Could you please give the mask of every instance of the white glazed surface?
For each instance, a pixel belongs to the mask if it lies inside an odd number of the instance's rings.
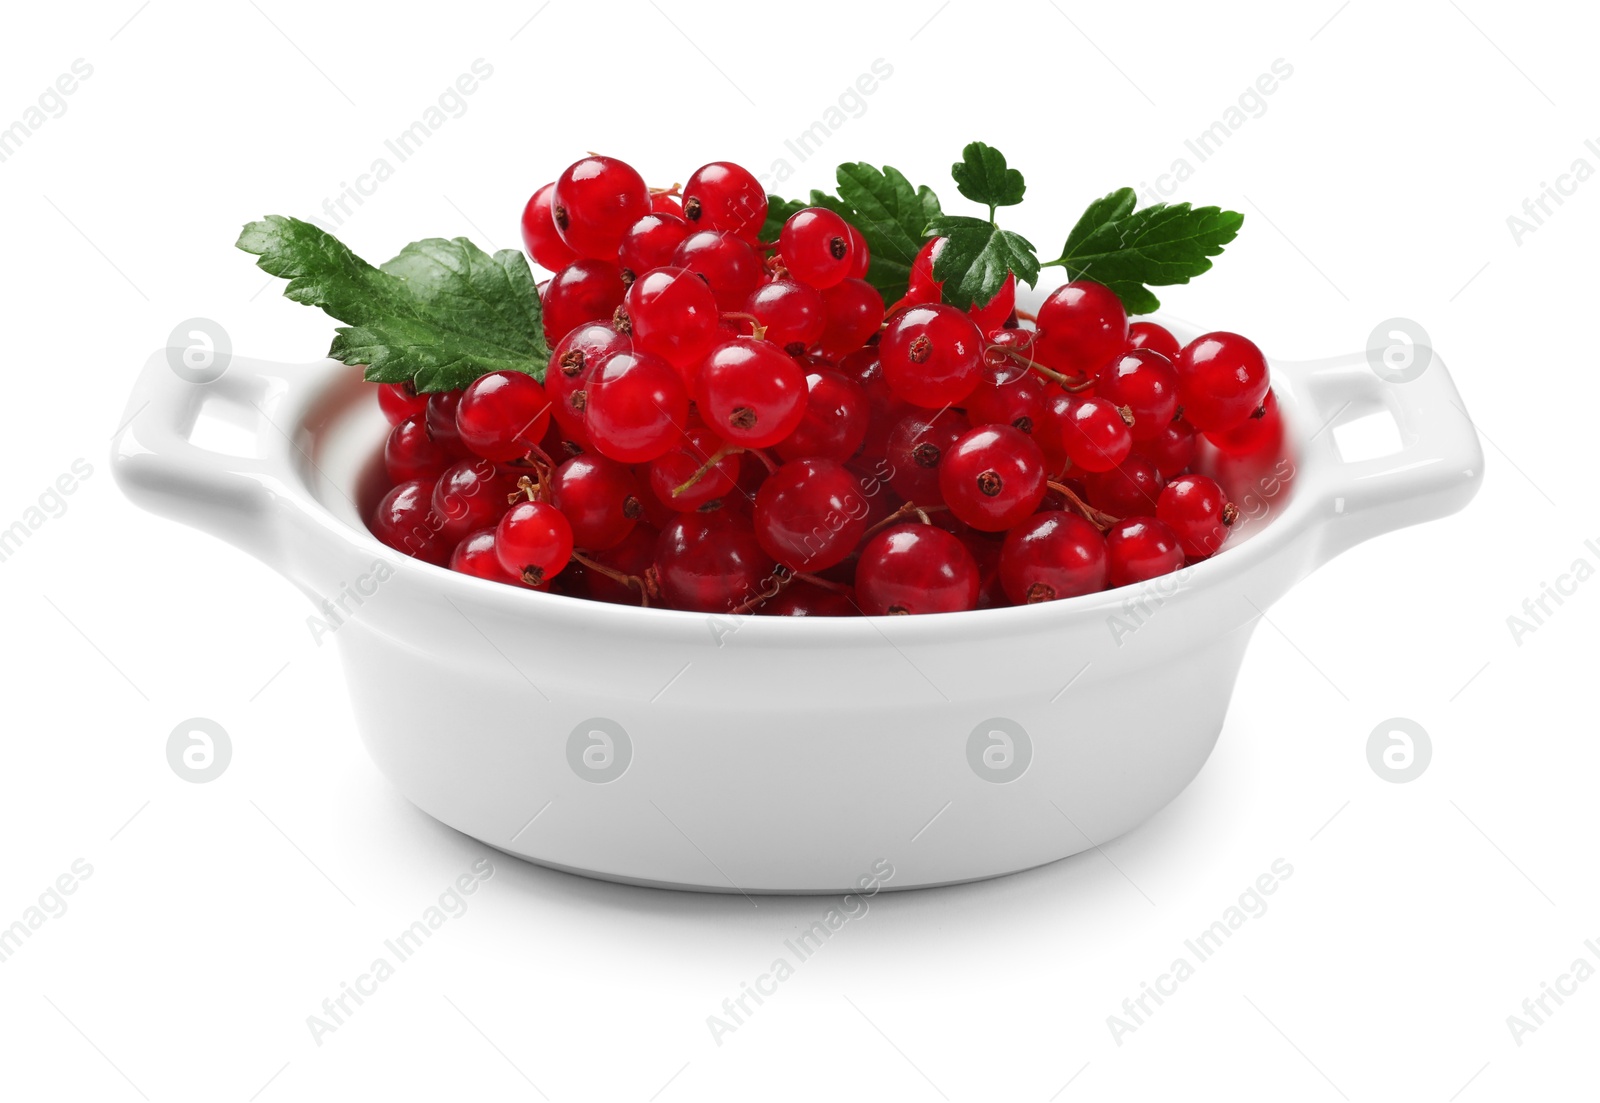
[[[160,351],[144,366],[112,453],[117,480],[135,502],[242,546],[318,601],[352,590],[381,563],[389,573],[336,633],[362,737],[374,761],[407,797],[441,822],[531,861],[616,881],[723,892],[848,892],[883,859],[894,864],[894,889],[986,878],[1047,863],[1104,843],[1149,818],[1194,779],[1216,741],[1249,636],[1262,612],[1318,565],[1366,538],[1461,509],[1481,482],[1483,453],[1446,368],[1437,358],[1412,382],[1383,383],[1360,354],[1315,363],[1271,365],[1290,445],[1282,467],[1251,472],[1216,469],[1247,519],[1223,554],[1162,581],[1033,607],[928,616],[821,620],[704,615],[601,604],[505,587],[408,559],[380,545],[360,524],[361,508],[375,501],[385,423],[358,372],[330,361],[290,367],[235,359],[221,379],[200,386],[180,380]],[[1381,410],[1394,416],[1402,448],[1390,456],[1344,463],[1332,427]],[[201,449],[188,440],[203,407],[253,433],[255,454],[239,458]],[[625,771],[608,781],[582,760],[605,762],[597,718],[621,726],[631,747]],[[1011,780],[969,757],[969,743],[1005,762],[1006,748],[988,733],[1014,725],[1028,734],[1009,753],[1027,768]]]

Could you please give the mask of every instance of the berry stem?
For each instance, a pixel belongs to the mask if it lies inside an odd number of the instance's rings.
[[[571,553],[571,558],[582,564],[585,568],[639,592],[641,607],[649,608],[650,604],[650,588],[646,579],[639,576],[630,575],[600,563],[575,548]]]
[[[1092,507],[1065,485],[1056,481],[1047,481],[1047,488],[1064,496],[1077,512],[1103,532],[1122,519]]]
[[[725,321],[730,320],[748,323],[752,330],[752,337],[757,340],[764,339],[767,328],[756,315],[745,312],[732,311],[720,313],[720,318]]]
[[[985,357],[988,363],[995,366],[1002,360],[1007,360],[1018,366],[1035,371],[1046,378],[1057,383],[1070,393],[1078,393],[1088,389],[1094,385],[1095,381],[1093,377],[1070,377],[1026,356],[1021,350],[1025,345],[1020,348],[1012,348],[1000,345],[990,345],[985,351]]]
[[[712,470],[716,465],[729,456],[745,452],[744,448],[732,445],[726,445],[711,456],[686,480],[673,489],[672,494],[675,498],[694,486]]]
[[[881,530],[910,516],[916,516],[922,524],[931,524],[929,513],[947,510],[949,506],[920,506],[915,503],[906,502],[871,527],[863,534],[862,543]]]

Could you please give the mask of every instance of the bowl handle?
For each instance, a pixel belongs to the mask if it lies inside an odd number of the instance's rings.
[[[159,350],[150,357],[139,376],[110,449],[113,475],[128,497],[143,508],[213,534],[281,571],[287,565],[285,537],[294,523],[308,520],[304,504],[292,488],[293,441],[276,425],[268,411],[303,396],[323,365],[278,365],[234,359],[218,379],[196,383],[180,376],[172,350]],[[190,440],[202,409],[232,423],[244,425],[252,441],[251,456],[231,455],[201,447]]]
[[[1471,501],[1481,483],[1484,458],[1478,434],[1446,366],[1431,350],[1417,349],[1429,359],[1386,381],[1362,355],[1302,366],[1296,381],[1307,393],[1307,407],[1317,419],[1306,451],[1322,453],[1311,466],[1329,473],[1318,487],[1317,510],[1326,522],[1321,528],[1320,558],[1326,560],[1373,536],[1454,513]],[[1392,454],[1345,462],[1334,439],[1334,426],[1368,414],[1386,413],[1394,419],[1402,446]]]

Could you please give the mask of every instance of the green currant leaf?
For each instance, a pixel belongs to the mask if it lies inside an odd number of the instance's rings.
[[[256,255],[259,268],[289,281],[284,293],[290,300],[320,308],[345,325],[338,328],[328,355],[345,363],[366,365],[365,378],[377,382],[413,382],[419,392],[457,389],[490,372],[515,369],[542,380],[549,358],[536,286],[524,255],[513,249],[488,255],[466,239],[426,239],[408,244],[399,255],[380,267],[372,267],[326,231],[297,219],[274,215],[244,226],[236,247]]]
[[[1040,266],[1034,245],[1021,235],[1002,229],[985,219],[962,216],[942,216],[931,221],[926,232],[949,239],[934,261],[933,277],[943,282],[943,298],[947,302],[963,309],[987,305],[998,292],[1010,273],[1031,286],[1036,282]]]
[[[864,162],[841,164],[836,171],[840,196],[851,208],[845,216],[863,234],[872,255],[867,278],[883,295],[890,304],[905,294],[913,261],[927,239],[926,226],[941,214],[939,199],[928,186],[914,187],[900,171],[887,165],[880,169]]]
[[[1020,171],[1007,166],[1006,158],[1000,151],[984,143],[974,141],[963,149],[963,160],[952,166],[952,175],[962,196],[989,207],[992,222],[995,208],[1022,203],[1026,184]]]
[[[1192,208],[1190,204],[1156,204],[1136,211],[1134,190],[1125,187],[1093,202],[1068,235],[1061,257],[1049,263],[1063,265],[1071,279],[1088,279],[1103,283],[1118,294],[1130,314],[1149,313],[1159,308],[1159,300],[1147,287],[1182,284],[1212,268],[1212,261],[1238,234],[1244,215],[1214,207]]]

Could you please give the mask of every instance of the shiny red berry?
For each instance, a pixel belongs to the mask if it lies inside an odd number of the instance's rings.
[[[380,542],[409,556],[438,565],[445,565],[453,546],[443,535],[444,522],[432,509],[432,480],[411,480],[399,484],[390,489],[378,503],[368,521],[368,528]]]
[[[828,459],[842,462],[849,459],[859,451],[868,430],[871,413],[871,405],[862,386],[836,370],[817,368],[809,372],[806,378],[808,388],[805,413],[793,431],[775,446],[779,456],[786,461],[807,458]]]
[[[1058,288],[1045,300],[1037,314],[1039,333],[1035,346],[1037,359],[1058,371],[1071,375],[1092,378],[1118,354],[1127,348],[1128,324],[1125,309],[1116,294],[1102,284],[1080,279]]]
[[[554,181],[539,188],[525,206],[521,219],[522,236],[527,251],[537,264],[553,272],[577,259],[577,255],[562,239],[555,225],[552,212],[552,199],[555,187]]]
[[[721,311],[741,312],[750,295],[765,277],[765,269],[760,255],[748,241],[731,231],[702,231],[693,233],[679,245],[673,256],[672,265],[697,273],[712,290]]]
[[[887,528],[871,538],[861,552],[856,571],[856,596],[863,613],[874,616],[952,612],[975,609],[980,587],[979,571],[971,554],[958,538],[934,525],[904,524]]]
[[[652,269],[669,266],[677,248],[692,233],[689,224],[680,216],[668,213],[652,212],[643,216],[629,229],[620,246],[618,260],[624,272],[625,280],[636,277]]]
[[[810,286],[791,279],[777,279],[760,286],[750,295],[744,311],[754,316],[765,329],[765,339],[774,343],[792,355],[801,355],[821,337],[828,320],[823,294]]]
[[[697,169],[683,187],[683,210],[686,221],[695,228],[733,232],[751,242],[756,242],[767,215],[768,202],[765,190],[749,171],[732,162],[714,162]]]
[[[1000,557],[999,576],[1006,595],[1013,604],[1029,604],[1067,598],[1104,590],[1108,575],[1108,560],[1105,540],[1095,526],[1074,513],[1052,509],[1032,516],[1007,534]]]
[[[562,268],[553,275],[541,295],[544,329],[548,341],[555,343],[577,326],[594,321],[610,321],[616,308],[622,301],[626,290],[620,268],[610,260],[580,259]]]
[[[1116,357],[1100,371],[1094,394],[1120,408],[1127,408],[1133,419],[1130,431],[1135,443],[1154,438],[1177,414],[1179,396],[1178,376],[1170,360],[1160,353],[1145,349],[1132,349]]]
[[[785,266],[792,277],[819,289],[830,288],[849,275],[852,267],[853,244],[849,225],[837,213],[822,207],[809,207],[798,211],[785,222],[779,236],[779,251]]]
[[[1030,436],[1007,425],[988,425],[970,430],[952,446],[939,465],[939,491],[957,519],[980,531],[1002,532],[1021,522],[1038,508],[1045,492],[1046,476],[1041,452]]]
[[[868,502],[856,478],[839,462],[823,459],[802,459],[786,463],[763,482],[757,494],[753,516],[754,531],[764,551],[776,561],[798,572],[817,572],[843,561],[858,545],[867,528]]]
[[[822,293],[826,316],[825,326],[817,341],[819,350],[823,356],[836,360],[859,348],[880,329],[885,317],[884,301],[877,289],[863,279],[847,278]]]
[[[614,317],[617,326],[629,332],[635,349],[661,357],[673,366],[688,384],[704,356],[721,340],[718,325],[720,315],[714,295],[700,278],[683,268],[660,267],[640,274],[628,289],[621,310]]]
[[[741,337],[722,344],[707,357],[699,370],[695,396],[699,413],[709,428],[729,442],[749,448],[770,448],[793,432],[805,414],[808,391],[804,370],[777,346],[767,341]]]
[[[628,466],[600,455],[585,455],[571,458],[560,465],[551,481],[552,504],[566,517],[571,527],[574,544],[584,549],[603,550],[616,546],[626,538],[644,512],[636,479]]]
[[[1173,529],[1186,556],[1191,560],[1205,559],[1219,550],[1238,517],[1238,510],[1227,498],[1220,485],[1208,477],[1193,474],[1178,476],[1160,493],[1155,515]]]
[[[896,314],[888,323],[878,344],[884,378],[897,396],[918,406],[935,409],[961,403],[976,388],[982,375],[984,340],[977,326],[963,312],[952,306],[937,303],[913,306]]]
[[[501,518],[496,527],[495,550],[502,567],[530,587],[543,587],[569,563],[573,547],[573,532],[565,516],[551,504],[540,501],[522,501],[513,506]]]
[[[552,219],[561,238],[578,256],[613,261],[627,230],[652,209],[649,191],[642,177],[631,166],[615,158],[591,155],[569,166],[556,180],[552,196]]]
[[[1176,571],[1184,565],[1185,557],[1176,533],[1164,522],[1152,516],[1127,517],[1112,526],[1105,535],[1108,569],[1108,585],[1113,588],[1137,583]]]
[[[1206,433],[1227,431],[1242,423],[1262,406],[1270,386],[1269,372],[1264,356],[1253,342],[1237,334],[1219,331],[1202,335],[1184,347],[1175,361],[1184,416],[1198,431]]]
[[[612,354],[601,363],[588,386],[584,422],[586,432],[596,451],[614,460],[628,464],[648,462],[665,453],[675,443],[687,420],[688,396],[678,372],[665,360],[637,349]]]
[[[465,447],[475,455],[496,462],[508,462],[523,458],[541,441],[548,427],[552,405],[543,387],[526,373],[506,370],[482,375],[466,388],[457,407],[455,418],[458,433]]]
[[[1133,349],[1148,349],[1164,356],[1170,361],[1176,359],[1181,347],[1178,341],[1169,330],[1157,323],[1146,321],[1131,322],[1128,327],[1128,346]]]

